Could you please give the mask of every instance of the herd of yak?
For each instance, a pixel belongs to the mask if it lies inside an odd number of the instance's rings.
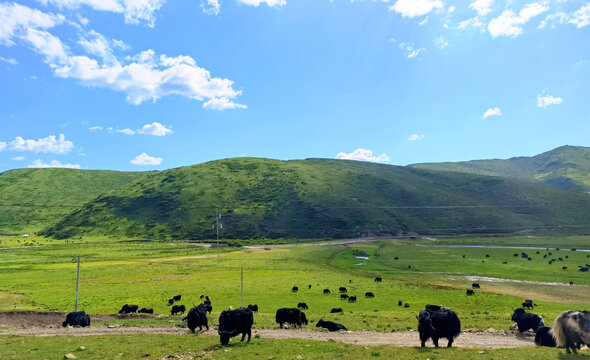
[[[517,308],[514,312],[512,318],[521,333],[532,329],[535,333],[535,343],[540,346],[555,347],[564,347],[568,353],[574,352],[582,346],[590,344],[590,311],[565,311],[556,318],[552,328],[546,327],[543,320],[540,316],[526,312],[525,308],[534,309],[535,305],[532,300],[525,300],[522,304],[522,308]],[[435,305],[426,305],[425,309],[421,311],[417,317],[418,321],[418,330],[422,348],[428,339],[432,339],[435,347],[439,347],[438,340],[445,337],[448,341],[447,346],[451,347],[454,340],[461,332],[461,324],[458,316],[453,310]],[[227,345],[232,337],[242,335],[241,342],[248,336],[248,343],[251,338],[251,330],[254,320],[253,313],[258,311],[258,305],[248,305],[248,307],[223,311],[219,318],[218,331],[222,345]],[[207,313],[211,314],[212,308],[209,296],[200,295],[204,302],[191,308],[186,316],[187,327],[194,333],[198,327],[201,332],[204,326],[209,329],[207,317]],[[275,319],[282,329],[285,323],[295,327],[301,327],[308,324],[308,320],[304,312],[308,307],[306,303],[298,303],[297,308],[281,308],[276,311]],[[62,325],[86,327],[90,325],[90,318],[85,311],[69,313]],[[137,313],[153,313],[152,308],[145,308],[139,309],[138,305],[124,304],[118,314]],[[331,331],[347,330],[344,325],[337,323],[320,319],[316,325]],[[168,305],[172,305],[171,314],[184,314],[187,308],[183,305],[174,305],[174,302],[181,300],[181,295],[176,295],[168,301]],[[333,308],[330,313],[343,313],[342,308]],[[348,291],[342,286],[339,290],[342,295]],[[356,302],[356,297],[347,297],[348,301]],[[371,292],[366,292],[365,297],[371,297],[375,295]],[[472,288],[480,288],[479,284],[473,283]],[[377,277],[375,282],[381,282],[383,278]],[[299,287],[293,287],[292,291],[297,292]],[[324,289],[324,294],[329,294],[329,289]],[[398,306],[403,305],[400,300]],[[406,302],[405,307],[410,307]]]

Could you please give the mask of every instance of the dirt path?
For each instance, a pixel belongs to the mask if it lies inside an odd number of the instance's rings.
[[[405,347],[419,346],[419,337],[417,331],[408,331],[388,333],[382,333],[369,331],[351,332],[338,332],[334,333],[314,331],[306,329],[253,329],[253,335],[259,335],[263,338],[280,339],[306,339],[320,341],[326,341],[330,340],[357,345],[383,345]],[[189,330],[176,327],[148,327],[100,326],[85,328],[41,327],[37,326],[18,329],[0,329],[0,335],[39,336],[45,337],[50,336],[87,336],[133,334],[188,334]],[[533,338],[503,331],[488,331],[465,331],[455,340],[454,347],[491,349],[502,348],[512,348],[530,346],[534,346]],[[212,327],[209,331],[203,332],[208,335],[217,335],[217,331]],[[446,347],[446,340],[442,339],[440,344]],[[432,346],[431,341],[426,346]]]

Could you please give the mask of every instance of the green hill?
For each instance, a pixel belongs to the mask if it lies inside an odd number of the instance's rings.
[[[68,169],[19,169],[0,173],[0,234],[6,234],[36,231],[53,224],[83,204],[104,193],[126,184],[144,175],[146,173],[132,172],[95,171]]]
[[[149,174],[99,197],[87,203],[44,231],[45,235],[61,238],[86,234],[157,238],[208,239],[215,238],[213,226],[217,212],[222,215],[223,238],[300,238],[349,237],[365,235],[394,235],[401,231],[425,234],[512,233],[532,230],[540,232],[588,232],[590,225],[590,195],[561,190],[544,185],[496,177],[437,171],[353,161],[312,159],[300,161],[283,161],[247,158],[222,160]]]
[[[590,193],[590,147],[564,146],[532,157],[517,157],[505,160],[479,160],[463,162],[451,162],[416,164],[410,166],[414,168],[457,172],[504,177],[542,183],[564,189]]]

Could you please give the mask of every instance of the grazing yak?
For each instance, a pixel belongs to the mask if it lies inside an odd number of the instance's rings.
[[[187,319],[187,324],[189,329],[194,333],[197,326],[199,326],[199,331],[202,331],[202,327],[205,326],[207,330],[209,330],[208,323],[207,314],[207,309],[205,304],[201,304],[190,309],[187,315],[183,320]]]
[[[480,287],[479,283],[472,283],[472,288],[475,289],[480,289]]]
[[[398,302],[398,306],[402,306],[403,304],[403,303],[400,299]]]
[[[181,295],[177,295],[172,298],[174,301],[180,301],[182,296]]]
[[[340,287],[339,290],[340,293],[347,293],[347,291],[346,287]]]
[[[146,313],[153,314],[153,309],[151,308],[140,308],[142,309],[138,310],[138,313]]]
[[[62,324],[63,327],[70,326],[77,327],[75,326],[85,327],[90,326],[90,317],[83,311],[79,311],[81,312],[71,312],[67,314],[66,319]]]
[[[242,308],[235,310],[223,311],[219,318],[219,323],[218,332],[220,336],[220,341],[222,345],[227,345],[231,337],[233,337],[242,334],[241,342],[243,342],[246,335],[248,336],[248,342],[250,342],[251,336],[251,330],[253,322],[253,314],[251,310],[247,308]]]
[[[343,309],[341,308],[332,308],[330,312],[331,313],[343,313]]]
[[[175,315],[179,313],[184,314],[184,313],[186,310],[186,309],[185,305],[174,305],[171,310],[171,315]]]
[[[570,353],[570,348],[575,354],[577,348],[584,344],[590,344],[590,311],[581,311],[572,310],[564,312],[557,317],[550,331],[551,334],[555,337],[557,346],[566,348],[567,353]]]
[[[297,308],[304,310],[308,310],[308,307],[306,303],[302,302],[301,302],[297,304]]]
[[[425,347],[426,341],[431,337],[436,348],[437,347],[439,338],[447,338],[448,342],[447,347],[451,347],[454,340],[461,332],[461,326],[460,321],[455,312],[447,308],[443,308],[439,310],[433,310],[432,309],[441,308],[437,306],[430,306],[423,310],[422,310],[417,318],[419,323],[418,330],[420,335],[421,347]]]
[[[298,291],[298,287],[297,286],[293,286],[292,288],[292,292],[297,292]]]
[[[169,306],[174,304],[174,299],[170,299],[169,298],[168,303]]]
[[[373,298],[376,296],[371,292],[366,292],[365,295],[365,297],[369,298]]]
[[[410,304],[409,303],[405,303],[404,306],[404,308],[409,308],[410,306]]]
[[[518,328],[521,333],[531,329],[535,331],[540,327],[544,326],[543,320],[540,316],[530,313],[526,313],[522,307],[515,309],[511,319],[517,323]]]
[[[467,289],[466,291],[466,295],[471,296],[469,295],[474,295],[474,290],[471,289]]]
[[[349,298],[350,297],[346,294],[341,294],[340,297],[341,300],[345,300]]]
[[[139,305],[131,305],[125,304],[121,309],[119,312],[119,314],[136,313],[139,307],[137,306]]]
[[[540,326],[536,331],[535,340],[535,344],[539,346],[552,347],[556,347],[556,343],[555,338],[551,335],[550,330],[550,328],[545,326]]]
[[[382,278],[380,277],[376,277],[374,281],[377,282],[382,282]]]
[[[525,308],[533,309],[534,308],[534,304],[532,300],[526,299],[528,300],[526,300],[522,303],[522,307]]]
[[[295,326],[299,326],[301,328],[303,324],[308,325],[308,321],[306,317],[304,312],[299,309],[295,308],[281,308],[277,310],[275,318],[276,322],[279,324],[281,329],[282,329],[285,323]]]
[[[349,303],[356,302],[357,298],[357,296],[350,296],[348,299],[348,301]]]
[[[331,332],[342,330],[347,331],[346,327],[340,324],[333,322],[329,321],[325,321],[321,319],[320,319],[316,325],[316,327],[321,327],[327,329]]]
[[[331,293],[329,289],[324,289],[323,292],[324,295],[330,294]]]
[[[256,312],[257,314],[258,310],[258,306],[257,304],[251,305],[250,304],[247,306],[252,312]]]

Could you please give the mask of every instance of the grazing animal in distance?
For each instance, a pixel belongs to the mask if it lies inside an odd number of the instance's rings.
[[[382,282],[382,278],[380,277],[376,277],[374,281],[377,282]]]
[[[171,310],[171,315],[175,315],[179,313],[184,314],[184,313],[186,310],[186,309],[185,305],[174,305]]]
[[[576,348],[578,348],[584,344],[590,344],[590,311],[584,311],[570,310],[564,312],[558,316],[554,322],[550,332],[554,337],[558,347],[565,347],[568,354],[572,351],[576,354],[577,353]]]
[[[405,303],[404,306],[404,308],[409,308],[410,306],[410,304],[409,303]]]
[[[286,322],[291,325],[298,326],[301,328],[302,324],[308,325],[308,321],[306,317],[304,312],[299,309],[295,308],[281,308],[277,310],[275,317],[276,322],[279,323],[281,330]]]
[[[349,303],[356,302],[357,298],[357,296],[350,296],[348,299],[348,301]]]
[[[522,307],[525,308],[532,309],[534,308],[534,304],[532,300],[526,299],[528,300],[526,300],[522,303]]]
[[[297,304],[297,308],[305,310],[308,310],[308,307],[306,303],[302,302],[301,302]]]
[[[339,290],[340,293],[347,293],[347,291],[346,287],[340,287]]]
[[[174,304],[174,299],[170,299],[169,298],[168,303],[169,306]]]
[[[138,313],[148,313],[153,314],[153,309],[151,308],[140,308],[142,309],[138,310]]]
[[[79,326],[80,327],[85,327],[90,326],[90,317],[83,311],[79,311],[81,312],[71,312],[66,315],[66,320],[62,323],[62,327],[70,326],[75,327]]]
[[[373,298],[376,296],[371,292],[366,292],[365,295],[365,297],[369,298]]]
[[[187,325],[190,330],[194,333],[197,326],[199,326],[199,331],[202,331],[202,327],[205,326],[208,331],[209,329],[207,315],[207,309],[205,304],[201,304],[190,309],[187,315],[183,320],[187,320]]]
[[[398,306],[402,306],[403,304],[403,303],[400,299],[398,302]]]
[[[340,297],[341,300],[345,300],[348,299],[349,296],[346,294],[341,294]]]
[[[247,306],[252,312],[256,312],[257,314],[258,310],[258,306],[257,304],[251,305],[250,304]]]
[[[330,312],[331,313],[343,313],[343,309],[341,308],[332,308]]]
[[[540,327],[544,326],[543,319],[539,316],[535,314],[530,313],[526,313],[522,307],[515,309],[511,319],[517,323],[518,328],[521,333],[531,329],[535,331]]]
[[[481,286],[477,283],[472,283],[472,288],[477,289],[475,288],[479,289],[480,287]]]
[[[474,295],[474,290],[471,289],[467,289],[466,291],[466,295],[471,296],[469,295]]]
[[[131,305],[125,304],[121,309],[119,312],[119,314],[136,313],[139,307],[138,305]]]
[[[425,347],[426,341],[430,338],[432,338],[435,347],[438,347],[438,342],[439,338],[447,338],[448,342],[447,347],[452,347],[453,340],[461,333],[461,326],[460,321],[455,312],[447,308],[443,308],[439,310],[430,310],[428,309],[422,310],[417,318],[419,323],[418,330],[420,335],[421,347]]]
[[[297,286],[293,286],[292,288],[292,292],[297,292],[298,291],[298,287]]]
[[[219,318],[219,323],[218,332],[220,336],[220,343],[225,346],[229,343],[230,338],[242,334],[241,342],[243,342],[247,334],[248,337],[248,342],[250,342],[251,336],[251,330],[253,322],[253,314],[251,310],[247,308],[241,308],[236,310],[224,311],[221,314]]]
[[[316,325],[316,327],[321,327],[327,329],[331,332],[342,330],[346,331],[347,329],[343,325],[333,322],[329,321],[325,321],[321,318]]]
[[[323,292],[324,295],[329,294],[331,293],[329,289],[324,289]]]
[[[536,331],[535,340],[535,344],[539,346],[552,347],[556,347],[556,343],[555,339],[550,333],[550,328],[545,326],[540,326]]]
[[[180,301],[182,296],[181,295],[177,295],[172,298],[176,303],[176,301]]]
[[[308,285],[308,290],[311,289],[312,285],[310,285],[312,284]]]

